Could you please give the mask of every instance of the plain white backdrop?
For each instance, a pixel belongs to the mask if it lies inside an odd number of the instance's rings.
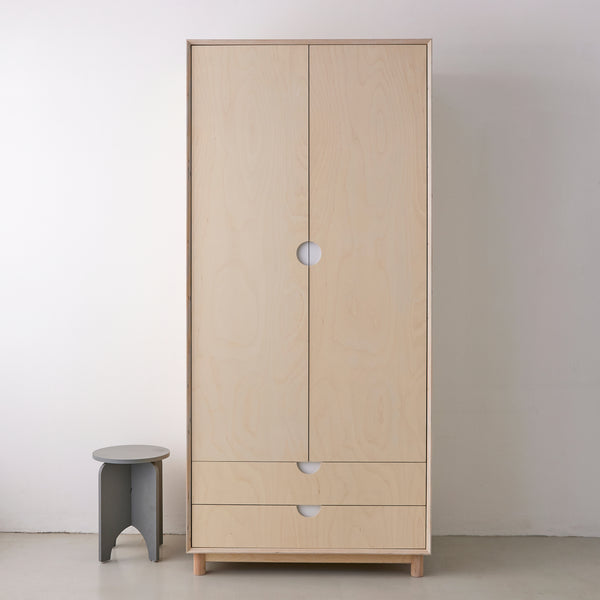
[[[600,254],[600,9],[594,1],[574,0],[429,0],[83,1],[3,0],[0,4],[0,489],[0,531],[97,531],[97,464],[90,458],[93,448],[120,443],[152,443],[171,447],[172,457],[165,462],[165,531],[183,533],[185,521],[185,234],[186,38],[433,38],[433,65],[433,526],[434,534],[525,534],[600,535],[600,350],[598,258]]]

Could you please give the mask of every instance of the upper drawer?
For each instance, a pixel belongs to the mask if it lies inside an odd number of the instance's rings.
[[[192,462],[192,504],[283,504],[298,505],[302,504],[325,505],[426,505],[426,463],[323,463],[315,473],[305,475],[294,462]]]

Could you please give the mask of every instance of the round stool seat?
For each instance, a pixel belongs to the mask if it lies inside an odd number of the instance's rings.
[[[163,447],[151,445],[121,445],[117,446],[112,446],[99,449],[93,452],[93,458],[98,461],[111,464],[134,464],[160,461],[169,457],[170,453],[169,449]]]

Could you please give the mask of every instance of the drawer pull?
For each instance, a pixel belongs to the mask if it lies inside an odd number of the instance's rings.
[[[318,515],[322,507],[318,505],[297,505],[297,509],[300,514],[305,517],[313,517]]]
[[[315,473],[320,469],[321,463],[319,462],[297,462],[297,466],[299,470],[303,473],[307,474],[311,474]]]

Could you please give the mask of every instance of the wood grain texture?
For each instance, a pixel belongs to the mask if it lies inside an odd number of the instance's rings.
[[[323,506],[317,517],[302,517],[295,506],[192,505],[192,542],[194,547],[272,548],[305,549],[351,548],[356,549],[425,548],[425,508],[409,506]]]
[[[310,269],[310,461],[426,461],[427,231],[427,47],[423,45],[326,45],[310,47],[310,238],[322,247],[321,261]]]
[[[186,109],[186,169],[187,173],[186,200],[186,418],[186,553],[191,550],[191,481],[192,459],[191,424],[192,401],[191,396],[191,342],[192,338],[191,329],[191,199],[192,195],[190,175],[191,171],[191,60],[192,46],[188,43],[186,47]]]
[[[407,564],[412,563],[413,555],[391,554],[345,554],[303,553],[305,554],[281,552],[272,554],[262,553],[206,553],[206,560],[210,562],[263,562],[286,563],[384,563]]]
[[[426,522],[427,526],[426,539],[426,549],[431,553],[431,467],[432,445],[431,412],[432,382],[432,125],[431,97],[432,93],[431,85],[432,81],[432,43],[430,39],[427,43],[427,266],[427,401],[427,490],[426,497],[427,511]]]
[[[187,40],[188,45],[207,45],[211,46],[220,45],[381,45],[426,45],[431,41],[429,38],[407,39],[323,39],[318,38],[308,39],[288,39],[282,38],[280,39],[220,39],[216,40],[202,39],[191,39]]]
[[[420,548],[365,548],[361,549],[353,548],[327,548],[326,550],[317,548],[283,548],[277,547],[273,548],[265,547],[240,548],[232,547],[190,547],[189,553],[216,554],[283,554],[299,554],[312,555],[321,554],[351,556],[370,554],[368,555],[391,555],[398,556],[421,555],[431,555],[430,549],[426,547]]]
[[[424,557],[421,555],[417,555],[412,557],[411,562],[411,577],[423,577],[424,571]]]
[[[307,352],[308,322],[307,269],[296,260],[296,247],[308,237],[308,215],[307,46],[192,46],[191,153],[191,310],[192,460],[307,460]]]
[[[206,555],[197,553],[193,555],[193,572],[195,576],[201,576],[206,574]]]
[[[194,462],[192,469],[192,503],[197,504],[280,504],[297,505],[301,504],[318,505],[425,505],[426,493],[426,463],[322,463],[317,473],[307,474],[300,471],[295,463],[241,462]]]
[[[192,543],[192,517],[192,444],[188,444],[188,499],[187,548],[189,552],[207,554],[207,560],[216,560],[215,556],[245,557],[250,561],[254,557],[282,557],[291,556],[303,561],[327,562],[329,556],[336,562],[338,557],[350,561],[365,556],[371,557],[374,562],[387,562],[387,557],[412,560],[412,556],[429,554],[431,550],[430,540],[431,532],[430,520],[431,478],[430,458],[431,454],[431,436],[427,435],[426,444],[427,452],[426,529],[424,546],[417,548],[366,548],[362,550],[367,554],[359,554],[360,549],[344,547],[326,548],[327,554],[320,554],[318,548],[292,548],[291,552],[277,547],[255,547],[233,548],[229,546],[204,548]],[[345,46],[350,45],[366,46],[417,45],[427,53],[427,240],[428,265],[427,312],[427,413],[428,431],[430,431],[431,359],[431,167],[431,40],[192,40],[187,43],[190,59],[188,76],[189,92],[193,86],[191,68],[191,55],[197,51],[196,44],[212,46],[217,45],[231,46],[237,44],[242,48],[257,44],[271,46],[316,44]],[[191,281],[192,277],[192,213],[197,217],[197,209],[192,211],[192,193],[193,187],[198,185],[198,179],[188,176],[188,238],[190,263],[188,267],[188,351],[191,358],[191,342],[195,335],[192,325]],[[192,132],[191,92],[188,108],[188,158],[191,165],[190,172],[195,170],[192,160],[193,138],[197,139],[197,131]],[[191,430],[193,407],[191,386],[193,370],[191,360],[188,375],[189,396],[188,413],[188,441],[193,440]],[[314,224],[311,238],[316,242]],[[248,460],[245,455],[232,460]],[[294,456],[292,460],[307,460]],[[311,460],[319,460],[312,455]],[[313,183],[316,174],[312,173]],[[378,457],[374,460],[386,460]],[[313,274],[318,265],[312,269]],[[366,460],[362,458],[353,460]]]

